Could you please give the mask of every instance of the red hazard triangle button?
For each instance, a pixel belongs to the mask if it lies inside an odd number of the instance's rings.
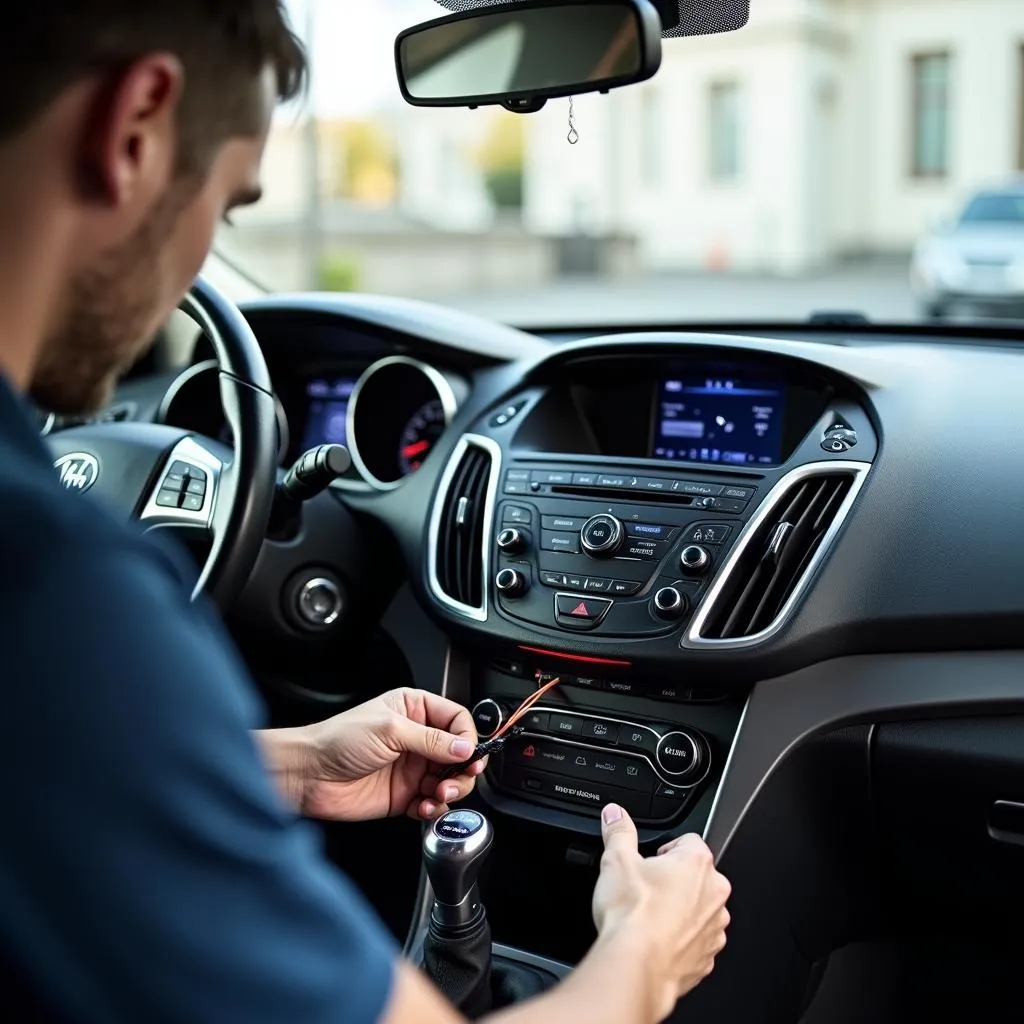
[[[562,593],[556,595],[556,621],[564,627],[574,629],[589,629],[597,626],[603,619],[613,603],[609,598],[582,598],[578,595]]]

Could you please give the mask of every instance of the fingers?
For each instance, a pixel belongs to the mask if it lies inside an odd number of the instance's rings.
[[[625,810],[617,804],[607,804],[602,811],[601,825],[606,854],[621,855],[638,855],[638,836],[635,824]]]
[[[423,757],[428,761],[443,765],[456,764],[469,758],[475,749],[475,742],[468,736],[455,735],[442,729],[423,725],[408,718],[396,716],[393,724],[394,738],[400,750],[404,753],[412,753]]]
[[[710,850],[699,835],[692,833],[688,833],[673,840],[659,848],[657,852],[658,856],[670,855],[675,857],[692,858],[698,861],[712,863],[714,858]]]
[[[463,800],[474,788],[476,777],[465,773],[448,779],[439,781],[435,780],[433,787],[425,792],[425,795],[432,796],[442,802],[449,804]]]
[[[442,696],[425,691],[414,691],[415,697],[421,704],[425,724],[462,739],[468,740],[474,749],[478,741],[477,732],[470,711],[461,705]],[[471,756],[468,752],[465,757]]]

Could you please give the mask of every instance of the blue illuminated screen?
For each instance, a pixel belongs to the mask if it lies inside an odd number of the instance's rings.
[[[750,465],[777,465],[781,461],[786,391],[784,385],[732,376],[696,376],[690,377],[673,377],[660,382],[653,436],[651,457],[673,460],[745,466]]]
[[[347,444],[347,415],[350,399],[357,380],[349,378],[316,378],[307,382],[306,389],[308,408],[302,446],[304,451],[323,444]]]

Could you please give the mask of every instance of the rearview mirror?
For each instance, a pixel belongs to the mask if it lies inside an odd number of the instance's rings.
[[[661,22],[657,11],[648,0],[524,0],[477,8],[410,28],[397,37],[396,62],[403,96],[412,106],[475,106],[499,104],[520,112],[539,110],[548,98],[606,90],[652,78],[661,64]]]

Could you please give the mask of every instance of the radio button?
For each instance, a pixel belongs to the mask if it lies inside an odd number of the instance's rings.
[[[614,745],[618,742],[619,727],[618,723],[588,720],[583,726],[582,733],[582,738],[595,740],[610,745]]]
[[[621,543],[623,534],[623,528],[621,523],[616,517],[606,514],[600,514],[592,517],[583,525],[579,536],[584,550],[595,557],[608,556],[615,552]]]
[[[687,544],[721,544],[727,539],[731,530],[731,526],[724,524],[701,524],[688,527],[684,534],[684,539]]]
[[[598,476],[596,473],[574,473],[572,480],[573,485],[585,487],[593,487],[597,486]]]
[[[544,471],[533,473],[531,478],[533,482],[541,484],[565,486],[572,484],[572,473],[565,471]]]
[[[581,576],[573,575],[565,575],[565,584],[568,589],[582,591],[586,584],[586,578]]]
[[[633,680],[607,680],[604,687],[605,691],[631,696],[638,696],[643,694],[643,688],[640,683]]]
[[[750,488],[732,487],[726,487],[723,493],[723,497],[745,501],[749,501],[754,494],[754,490]]]
[[[632,596],[638,593],[642,588],[643,584],[638,582],[619,580],[614,580],[610,589],[610,593],[619,596]]]
[[[669,547],[664,542],[656,541],[630,540],[621,553],[621,557],[637,559],[648,561],[661,561]]]
[[[549,713],[544,711],[531,711],[521,720],[526,729],[534,731],[545,732],[549,730]]]
[[[626,489],[629,485],[631,478],[619,476],[605,475],[599,475],[597,481],[597,486],[606,489]]]
[[[543,550],[574,554],[578,554],[580,550],[580,536],[575,533],[562,533],[542,530],[541,537],[541,549]]]
[[[532,517],[529,509],[515,504],[505,504],[503,511],[503,524],[530,525]]]
[[[587,519],[580,517],[562,516],[552,515],[544,515],[542,518],[542,526],[545,530],[562,531],[580,531]]]
[[[566,586],[566,578],[563,574],[555,572],[541,571],[540,576],[541,581],[544,586],[559,588]]]
[[[608,579],[596,578],[588,578],[584,588],[586,592],[603,593],[609,592],[613,581]]]
[[[628,537],[633,538],[653,540],[669,540],[674,528],[666,525],[643,523],[626,523],[626,533]]]

